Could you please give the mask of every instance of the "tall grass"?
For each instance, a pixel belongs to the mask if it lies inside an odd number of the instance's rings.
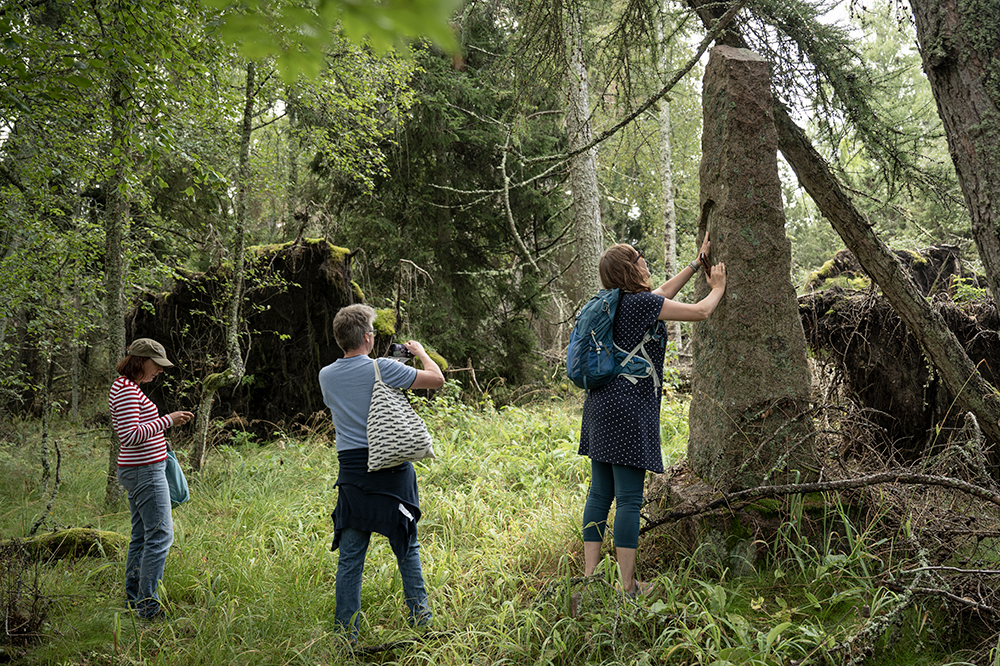
[[[448,397],[421,408],[435,436],[439,460],[417,463],[423,517],[420,523],[421,556],[435,618],[430,631],[408,627],[399,576],[388,541],[376,536],[369,551],[362,590],[363,626],[359,651],[348,645],[333,625],[336,553],[330,551],[337,459],[329,435],[277,436],[272,442],[214,449],[203,472],[190,478],[192,501],[174,511],[176,535],[163,586],[170,620],[145,624],[123,609],[123,561],[92,558],[49,562],[43,568],[42,588],[56,601],[44,637],[20,659],[26,664],[350,664],[354,663],[431,664],[786,664],[813,658],[846,641],[893,604],[896,596],[880,587],[868,549],[874,534],[851,532],[851,548],[837,552],[799,536],[791,521],[782,534],[788,557],[739,579],[722,570],[698,569],[694,555],[668,570],[642,572],[657,585],[652,596],[626,601],[618,591],[613,558],[606,556],[593,579],[581,580],[580,519],[589,481],[589,460],[576,455],[581,401],[580,396],[519,407],[468,406]],[[128,534],[128,510],[102,514],[107,434],[104,430],[81,432],[61,426],[64,483],[48,526],[91,526]],[[46,501],[39,495],[36,436],[31,423],[19,423],[0,452],[0,538],[22,537]],[[903,610],[902,621],[914,624],[901,643],[876,646],[873,663],[944,664],[929,635],[936,622],[913,608]],[[664,455],[667,463],[682,459],[687,436],[686,402],[669,400],[663,408]],[[855,657],[845,649],[842,664]]]

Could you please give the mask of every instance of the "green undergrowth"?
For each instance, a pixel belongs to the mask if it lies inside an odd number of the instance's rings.
[[[660,571],[640,558],[641,574],[655,586],[647,597],[624,599],[615,584],[617,573],[609,552],[593,578],[583,579],[579,521],[589,481],[589,462],[576,454],[582,399],[580,395],[497,411],[488,403],[469,406],[449,397],[419,406],[435,436],[437,460],[417,463],[421,502],[421,556],[435,616],[433,628],[422,633],[407,627],[399,575],[386,539],[372,539],[362,591],[363,628],[358,650],[352,650],[334,628],[336,554],[330,550],[337,461],[329,431],[277,437],[265,444],[213,449],[203,472],[189,476],[193,501],[174,510],[175,534],[163,589],[170,620],[143,624],[123,609],[123,561],[96,557],[47,561],[37,568],[39,585],[52,603],[40,638],[16,656],[19,663],[77,666],[105,664],[568,664],[798,664],[839,648],[836,662],[883,664],[965,663],[945,634],[947,618],[916,603],[900,608],[898,595],[882,586],[884,538],[859,530],[850,533],[849,547],[834,549],[800,538],[791,522],[782,532],[782,558],[737,578],[726,569],[701,566],[695,552]],[[107,432],[59,426],[61,487],[45,529],[83,526],[129,534],[128,510],[103,511]],[[44,507],[36,426],[25,421],[5,430],[0,450],[0,540],[23,537]],[[667,465],[682,460],[687,434],[685,401],[671,399],[663,408],[664,457]],[[883,617],[888,629],[863,644],[849,642]]]

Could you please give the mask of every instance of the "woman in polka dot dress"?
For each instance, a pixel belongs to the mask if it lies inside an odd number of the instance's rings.
[[[663,473],[660,436],[660,386],[654,385],[654,378],[661,379],[664,356],[663,347],[655,341],[648,341],[645,348],[654,364],[655,374],[633,383],[623,375],[603,386],[589,391],[584,404],[579,453],[591,457],[592,481],[583,516],[585,575],[591,575],[598,565],[610,507],[613,499],[617,504],[613,536],[623,591],[633,595],[645,592],[645,587],[635,579],[636,550],[638,545],[639,519],[646,470]],[[650,274],[643,253],[626,244],[617,244],[603,252],[599,264],[600,279],[605,288],[621,290],[613,331],[615,344],[624,349],[632,350],[650,328],[657,327],[663,333],[661,321],[700,321],[706,319],[720,302],[725,290],[726,274],[724,263],[712,266],[707,282],[712,292],[694,305],[671,300],[700,268],[699,260],[693,262],[678,274],[654,290],[649,283]],[[707,256],[710,244],[707,234],[699,256]]]

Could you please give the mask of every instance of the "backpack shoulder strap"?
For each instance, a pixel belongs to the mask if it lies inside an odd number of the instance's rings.
[[[647,364],[647,374],[643,375],[636,375],[629,373],[622,372],[620,375],[635,385],[639,380],[649,376],[653,377],[654,386],[659,387],[658,377],[656,373],[654,364],[645,347],[646,342],[655,338],[652,331],[656,324],[647,329],[642,339],[626,356],[620,363],[620,367],[624,368],[638,353]],[[626,350],[616,345],[616,348],[623,352]]]

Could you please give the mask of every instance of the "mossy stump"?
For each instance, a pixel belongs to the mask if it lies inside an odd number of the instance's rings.
[[[4,542],[3,546],[7,548],[16,544],[26,553],[36,560],[88,557],[103,557],[111,559],[120,559],[128,549],[129,537],[113,532],[88,528],[72,528],[41,534],[21,540]]]

